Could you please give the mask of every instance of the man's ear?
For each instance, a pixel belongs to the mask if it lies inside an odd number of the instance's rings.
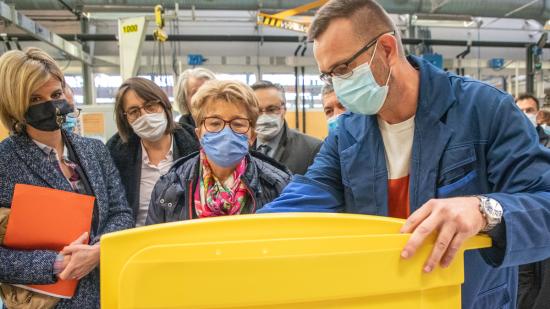
[[[395,36],[391,35],[383,35],[383,36],[379,38],[378,43],[383,51],[383,57],[386,58],[387,62],[389,66],[392,66],[396,64],[399,58],[399,55],[397,39]]]
[[[252,130],[250,134],[249,142],[249,146],[252,147],[256,141],[257,137],[257,135],[254,129],[254,128],[251,127],[251,131]]]

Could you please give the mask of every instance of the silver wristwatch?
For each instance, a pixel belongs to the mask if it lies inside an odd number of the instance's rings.
[[[482,232],[487,232],[491,230],[496,226],[501,223],[503,214],[503,209],[499,202],[493,199],[482,196],[476,196],[480,201],[480,211],[483,215],[487,221],[487,225],[482,229]]]

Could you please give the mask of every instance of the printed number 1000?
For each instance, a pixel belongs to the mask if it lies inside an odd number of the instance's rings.
[[[136,24],[132,24],[134,25],[128,25],[121,27],[123,28],[123,32],[126,33],[130,33],[139,31],[138,30],[138,25]]]

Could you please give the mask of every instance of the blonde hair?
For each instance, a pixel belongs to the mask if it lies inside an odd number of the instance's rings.
[[[193,97],[191,103],[191,112],[197,126],[198,127],[201,125],[205,117],[206,107],[209,103],[221,101],[240,105],[245,107],[252,128],[255,128],[257,120],[259,116],[259,104],[252,88],[240,82],[227,80],[212,80],[205,83],[197,92]]]
[[[199,68],[188,69],[183,72],[179,77],[176,83],[174,91],[174,101],[180,113],[184,115],[191,113],[190,110],[190,103],[192,102],[187,102],[187,90],[188,80],[192,77],[197,79],[201,79],[207,81],[216,79],[215,74],[211,70],[204,68],[199,67]]]
[[[52,77],[58,79],[64,87],[64,76],[54,59],[45,52],[37,48],[28,48],[25,52],[16,50],[7,52],[0,57],[0,120],[4,126],[12,132],[21,132],[25,123],[25,115],[29,107],[31,95],[47,82]]]

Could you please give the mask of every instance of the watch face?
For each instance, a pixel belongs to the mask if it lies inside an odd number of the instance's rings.
[[[484,209],[488,218],[488,220],[492,221],[496,221],[496,223],[499,223],[501,219],[503,211],[501,205],[496,201],[492,199],[488,199],[487,203],[485,203],[485,209]]]

